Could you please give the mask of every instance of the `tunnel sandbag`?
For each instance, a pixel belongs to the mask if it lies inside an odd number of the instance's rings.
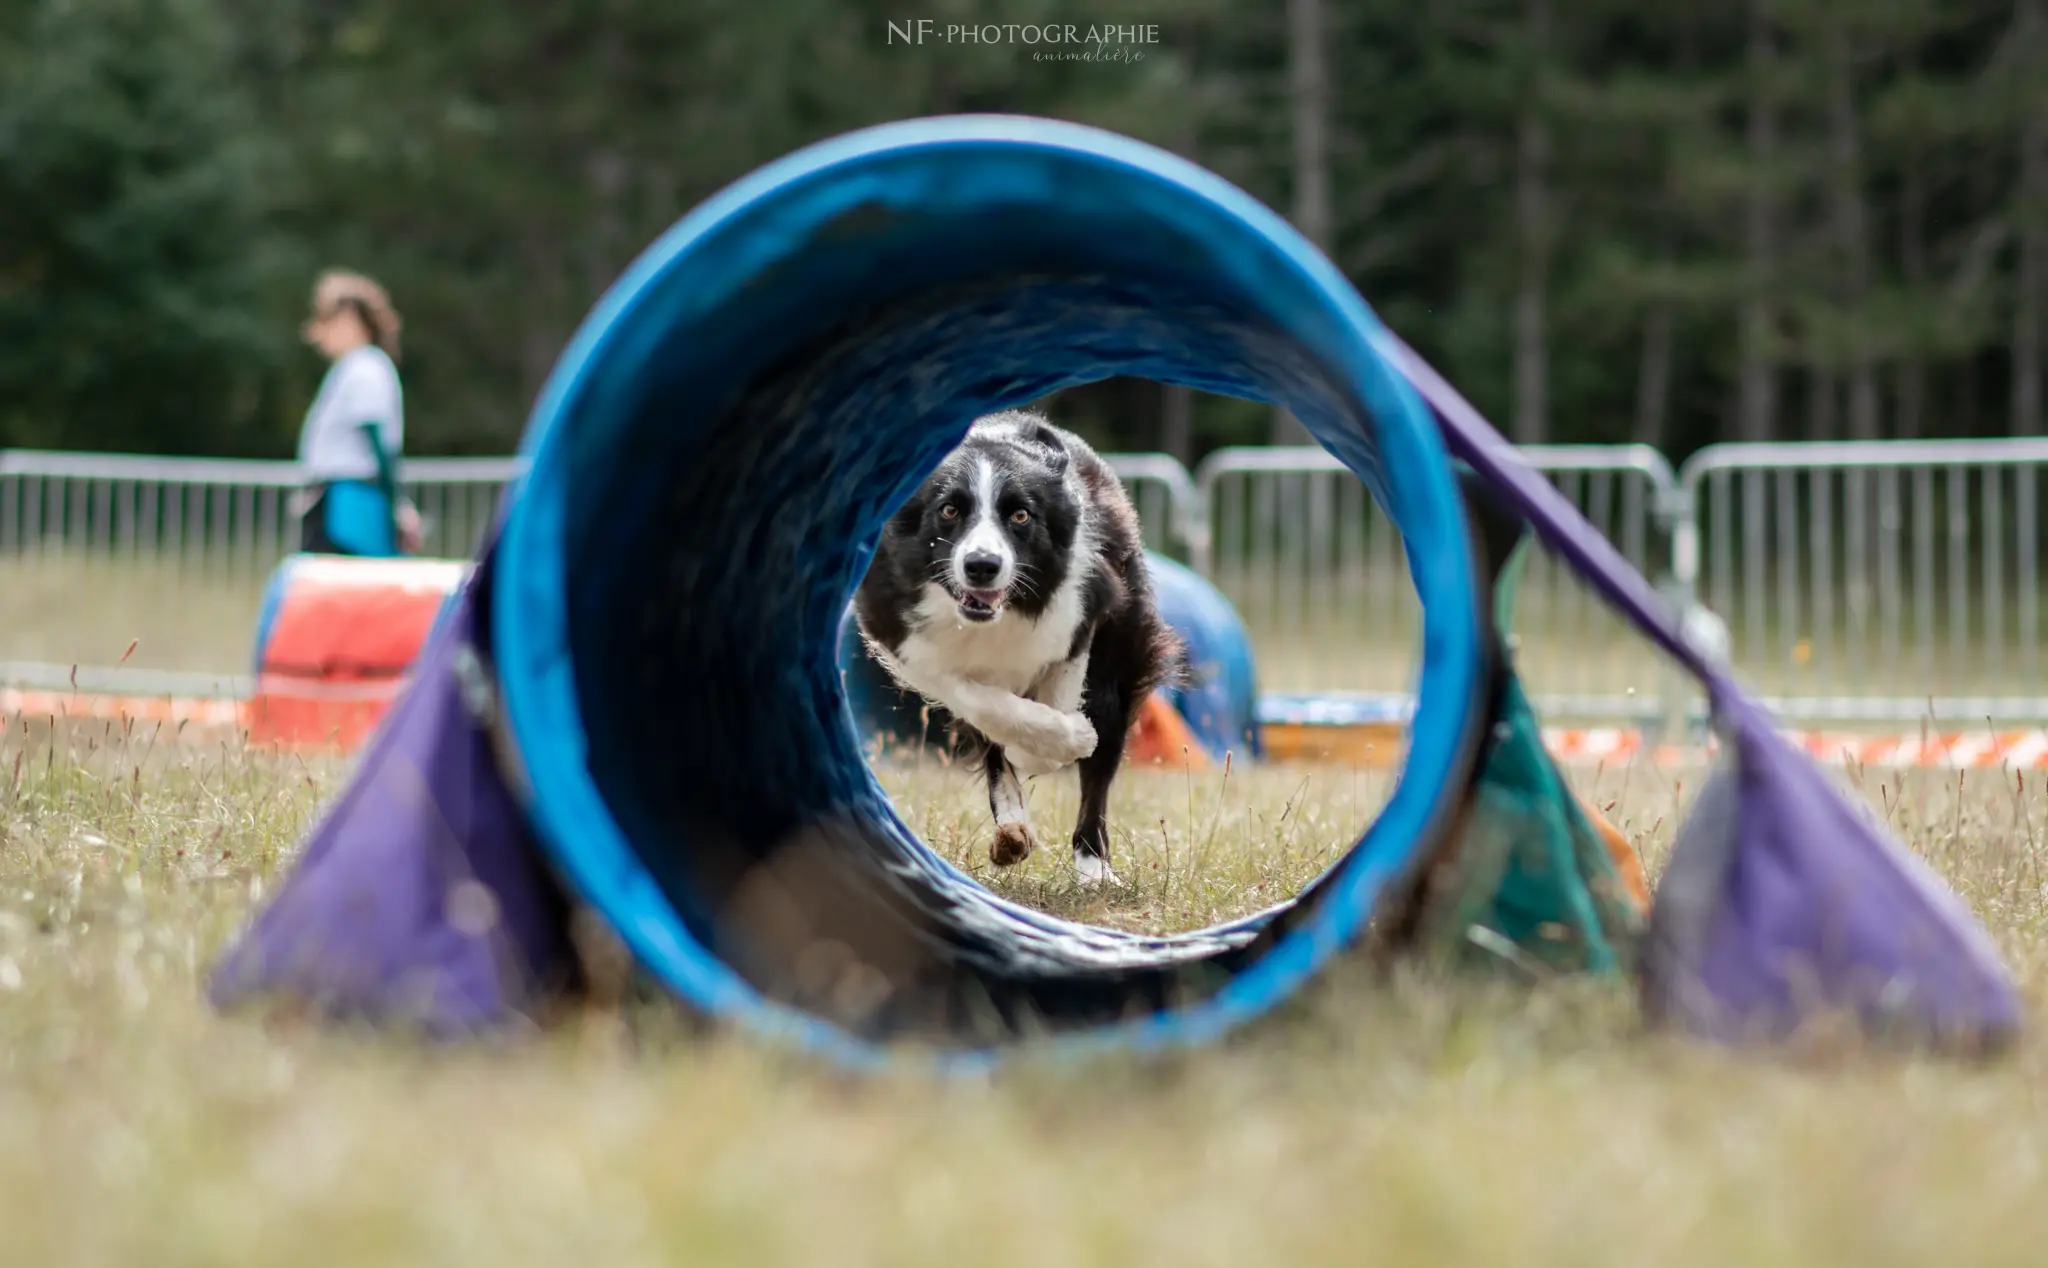
[[[1090,129],[1032,119],[964,118],[892,125],[822,144],[762,170],[699,207],[630,268],[579,331],[538,401],[523,449],[530,462],[504,530],[491,635],[504,724],[540,843],[572,889],[604,914],[649,971],[690,1004],[853,1057],[906,1037],[933,1042],[963,1058],[1026,1035],[1145,1047],[1197,1040],[1268,1009],[1359,935],[1384,894],[1409,882],[1468,781],[1482,721],[1478,591],[1458,497],[1428,413],[1372,350],[1376,320],[1338,272],[1279,217],[1213,176],[1161,151]],[[1411,571],[1425,610],[1416,717],[1404,778],[1353,849],[1293,904],[1223,927],[1154,938],[1067,922],[993,897],[915,839],[865,763],[838,669],[841,618],[885,518],[981,415],[1111,376],[1137,376],[1286,406],[1369,487],[1412,543]]]
[[[1193,570],[1160,553],[1147,550],[1145,558],[1160,615],[1182,640],[1188,661],[1183,677],[1157,692],[1163,705],[1178,717],[1178,726],[1155,711],[1142,717],[1142,733],[1134,736],[1129,749],[1134,761],[1178,760],[1181,745],[1193,745],[1199,765],[1222,761],[1227,753],[1254,759],[1260,755],[1257,681],[1249,635],[1235,608],[1216,586]],[[850,705],[863,734],[887,747],[920,744],[946,746],[952,721],[945,712],[897,685],[866,649],[849,612],[840,632],[839,657]]]
[[[280,562],[266,585],[254,637],[255,692],[244,708],[251,740],[263,744],[358,746],[379,722],[468,571],[468,561],[294,554]]]
[[[1408,911],[1388,922],[1387,946],[1441,966],[1503,968],[1542,976],[1563,972],[1633,975],[1651,901],[1636,858],[1626,839],[1574,793],[1563,771],[1543,746],[1539,721],[1510,660],[1502,660],[1483,760],[1460,828],[1434,857]]]

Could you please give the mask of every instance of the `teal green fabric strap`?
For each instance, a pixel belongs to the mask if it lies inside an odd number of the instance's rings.
[[[358,424],[374,456],[378,470],[377,484],[395,508],[398,497],[397,478],[393,459],[382,443],[380,432],[377,423],[368,421]]]
[[[1513,637],[1514,611],[1519,585],[1524,573],[1529,551],[1530,538],[1525,534],[1518,542],[1502,566],[1494,587],[1494,617],[1497,630],[1504,641]]]

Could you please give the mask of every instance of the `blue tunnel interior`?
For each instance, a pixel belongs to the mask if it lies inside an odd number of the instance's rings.
[[[1475,762],[1488,674],[1475,556],[1449,463],[1426,408],[1375,349],[1377,323],[1340,274],[1278,217],[1223,181],[1149,146],[1066,124],[990,117],[893,124],[802,151],[732,187],[677,224],[617,282],[579,332],[536,406],[524,444],[531,463],[497,549],[492,648],[512,758],[543,850],[572,889],[603,911],[646,967],[689,1003],[847,1053],[925,1038],[966,1059],[1024,1033],[1134,1046],[1199,1040],[1274,1004],[1360,933],[1449,823]],[[1414,725],[1401,783],[1354,849],[1294,902],[1226,927],[1153,938],[1064,922],[994,897],[914,839],[867,766],[839,673],[840,622],[884,520],[981,414],[1117,375],[1286,405],[1363,480],[1403,533],[1425,613]]]

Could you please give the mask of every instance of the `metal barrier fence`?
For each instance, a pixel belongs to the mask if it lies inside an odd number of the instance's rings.
[[[2041,689],[2042,470],[2048,466],[2048,440],[1719,445],[1698,452],[1679,473],[1649,447],[1528,447],[1521,450],[1628,558],[1684,604],[1701,603],[1725,622],[1733,665],[1788,717],[1803,720],[2048,719],[2048,692]],[[0,453],[0,661],[115,663],[207,672],[241,671],[263,580],[298,540],[293,463],[10,451]],[[1409,684],[1419,617],[1401,540],[1358,482],[1326,451],[1310,447],[1221,449],[1192,474],[1164,454],[1104,454],[1130,487],[1150,545],[1187,560],[1219,583],[1253,631],[1265,684],[1280,689],[1404,690]],[[1672,712],[1674,679],[1661,658],[1547,556],[1533,555],[1517,601],[1522,670],[1548,710],[1608,717]],[[429,553],[465,556],[480,542],[520,459],[409,459],[404,483],[429,525]]]
[[[1146,545],[1189,562],[1198,559],[1206,544],[1205,523],[1197,491],[1189,472],[1176,460],[1164,454],[1102,454],[1103,458],[1116,472],[1125,485],[1140,516]]]
[[[180,560],[214,572],[265,575],[296,545],[299,521],[290,497],[300,486],[298,468],[291,462],[13,450],[0,452],[0,557],[55,551],[106,558],[158,557]],[[505,488],[522,468],[517,457],[408,459],[402,483],[426,522],[426,554],[466,557],[482,542]],[[1104,458],[1124,480],[1143,521],[1149,545],[1183,556],[1197,552],[1200,521],[1192,479],[1181,463],[1161,454],[1105,454]]]
[[[1701,450],[1684,465],[1672,565],[1682,588],[1727,622],[1731,660],[1786,716],[1908,721],[1930,715],[1960,723],[2048,718],[2048,695],[2041,682],[2042,476],[2048,461],[2048,439],[1720,445]]]
[[[0,452],[0,661],[33,665],[125,665],[132,669],[226,675],[249,670],[252,635],[265,582],[279,561],[297,547],[299,474],[294,463],[28,451]],[[505,484],[517,473],[517,459],[416,459],[406,463],[404,485],[426,521],[428,553],[461,556],[471,552],[487,528]]]
[[[1262,679],[1277,688],[1402,691],[1409,687],[1420,614],[1400,536],[1364,488],[1337,459],[1317,446],[1220,449],[1201,464],[1195,482],[1208,525],[1202,567],[1239,609],[1255,639]],[[1553,711],[1611,716],[1657,711],[1670,674],[1660,658],[1561,567],[1539,552],[1531,555],[1516,599],[1521,663],[1527,681]],[[1661,577],[1677,483],[1668,461],[1649,447],[1534,446],[1522,450],[1640,570]]]
[[[15,450],[0,452],[0,556],[51,554],[100,559],[144,557],[186,565],[213,575],[265,576],[296,545],[299,519],[292,500],[301,483],[296,464],[278,461],[186,458]],[[466,555],[478,544],[495,510],[498,496],[519,468],[514,458],[425,458],[406,462],[403,484],[427,523],[427,553]]]
[[[112,664],[203,673],[243,672],[248,666],[248,643],[266,579],[299,540],[298,467],[292,462],[0,450],[0,663]],[[515,457],[407,459],[402,483],[425,521],[427,555],[468,556],[480,544],[523,460]],[[1197,550],[1201,521],[1188,471],[1163,454],[1106,455],[1132,492],[1150,545],[1186,559]]]

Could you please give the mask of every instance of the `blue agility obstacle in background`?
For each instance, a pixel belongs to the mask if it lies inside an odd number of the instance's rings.
[[[1167,697],[1212,758],[1220,761],[1227,752],[1257,760],[1264,752],[1259,730],[1259,695],[1251,639],[1238,612],[1221,591],[1200,574],[1170,558],[1152,552],[1147,556],[1160,615],[1180,636],[1187,651],[1187,680],[1166,690]]]
[[[652,978],[691,1009],[862,1067],[915,1040],[944,1068],[981,1068],[1024,1038],[1076,1052],[1197,1045],[1272,1008],[1412,894],[1423,867],[1455,844],[1510,679],[1451,455],[1708,685],[1733,763],[1715,817],[1689,846],[1677,903],[1659,899],[1643,981],[1653,1013],[1710,1034],[1780,1026],[1794,992],[1954,1035],[2008,1033],[2018,1014],[2009,982],[1965,912],[1916,864],[1851,813],[1728,681],[1689,652],[1641,579],[1378,321],[1340,273],[1283,219],[1210,173],[1160,150],[1092,129],[1035,119],[972,116],[887,125],[807,148],[744,179],[691,212],[632,265],[580,328],[536,404],[522,449],[530,464],[456,609],[297,872],[215,974],[217,1001],[274,993],[316,997],[332,1011],[412,1018],[439,1032],[519,1014],[569,976],[553,904],[521,890],[478,904],[475,891],[531,885],[527,857],[613,928]],[[1117,375],[1284,405],[1365,484],[1403,535],[1423,617],[1414,710],[1400,783],[1349,853],[1293,901],[1225,927],[1155,938],[1066,922],[992,896],[913,837],[870,772],[840,670],[846,607],[884,521],[981,414]],[[1228,657],[1214,689],[1234,728],[1252,696]],[[1187,627],[1205,631],[1217,614],[1173,583]],[[418,862],[393,866],[394,842],[414,838]]]
[[[1146,560],[1161,617],[1179,634],[1188,655],[1185,678],[1163,692],[1210,758],[1221,761],[1227,753],[1254,760],[1262,755],[1258,720],[1259,700],[1251,641],[1239,614],[1222,592],[1200,574],[1157,552],[1147,551]],[[850,610],[842,624],[838,654],[850,707],[862,735],[902,744],[945,742],[943,712],[928,710],[923,699],[901,689],[865,650]]]

